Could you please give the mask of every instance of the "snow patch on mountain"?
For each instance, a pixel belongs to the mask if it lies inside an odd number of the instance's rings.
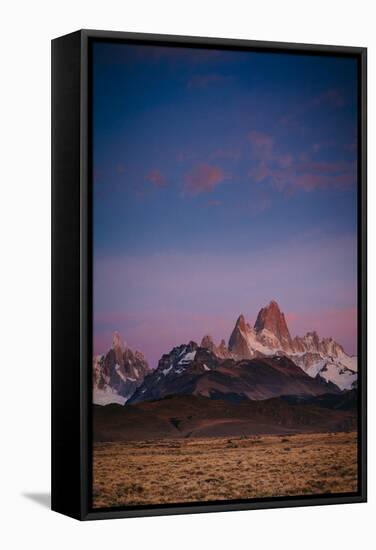
[[[184,365],[189,363],[193,361],[195,357],[196,353],[196,351],[195,350],[185,354],[179,361],[178,364],[180,365]]]
[[[351,370],[346,367],[333,363],[328,363],[319,371],[319,376],[327,381],[334,383],[342,390],[347,390],[352,388],[355,381],[357,381],[357,373]]]
[[[108,385],[105,389],[94,389],[93,394],[93,403],[99,405],[103,405],[101,406],[107,405],[113,403],[124,405],[127,400],[126,398],[114,392]]]
[[[173,367],[171,364],[170,367],[167,368],[162,370],[163,375],[166,376],[170,371],[171,373],[171,371]]]

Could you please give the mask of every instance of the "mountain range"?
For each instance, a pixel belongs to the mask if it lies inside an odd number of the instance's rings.
[[[214,399],[220,399],[235,402],[239,402],[243,400],[262,400],[283,395],[319,395],[327,393],[339,393],[339,388],[332,383],[325,380],[319,376],[312,378],[286,356],[262,357],[240,360],[218,358],[213,352],[199,346],[194,341],[189,344],[175,348],[168,354],[162,357],[157,368],[151,373],[145,377],[143,384],[139,386],[129,400],[130,404],[145,401],[155,400],[174,395],[198,395]]]
[[[104,405],[109,403],[134,404],[177,396],[194,396],[235,403],[276,398],[282,396],[296,396],[315,397],[328,394],[335,395],[342,391],[356,388],[357,378],[357,358],[347,355],[342,346],[329,337],[321,339],[316,332],[309,332],[303,337],[291,337],[286,320],[276,301],[272,300],[268,305],[260,310],[252,327],[241,314],[237,320],[227,345],[223,339],[217,347],[209,334],[205,335],[199,345],[194,341],[177,346],[162,356],[156,369],[151,370],[142,352],[132,350],[122,343],[118,333],[114,334],[112,347],[106,354],[93,357],[93,400],[95,404]]]

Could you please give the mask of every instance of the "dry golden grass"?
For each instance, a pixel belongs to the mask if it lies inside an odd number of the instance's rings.
[[[353,492],[357,490],[357,439],[355,433],[337,433],[333,434],[304,434],[284,436],[255,436],[236,438],[183,439],[113,443],[98,443],[94,445],[94,471],[93,504],[96,508],[114,506],[239,499],[284,496]]]

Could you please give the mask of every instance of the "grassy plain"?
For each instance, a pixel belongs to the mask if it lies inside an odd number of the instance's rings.
[[[95,508],[131,505],[159,504],[269,497],[353,492],[357,490],[357,437],[355,432],[255,436],[172,439],[102,443],[94,443],[93,482],[93,504]]]

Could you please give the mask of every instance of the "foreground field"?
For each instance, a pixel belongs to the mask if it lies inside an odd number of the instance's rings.
[[[351,492],[357,491],[357,442],[356,433],[305,434],[282,436],[254,436],[231,438],[171,439],[127,442],[94,443],[93,485],[93,506],[98,507],[238,499]]]

